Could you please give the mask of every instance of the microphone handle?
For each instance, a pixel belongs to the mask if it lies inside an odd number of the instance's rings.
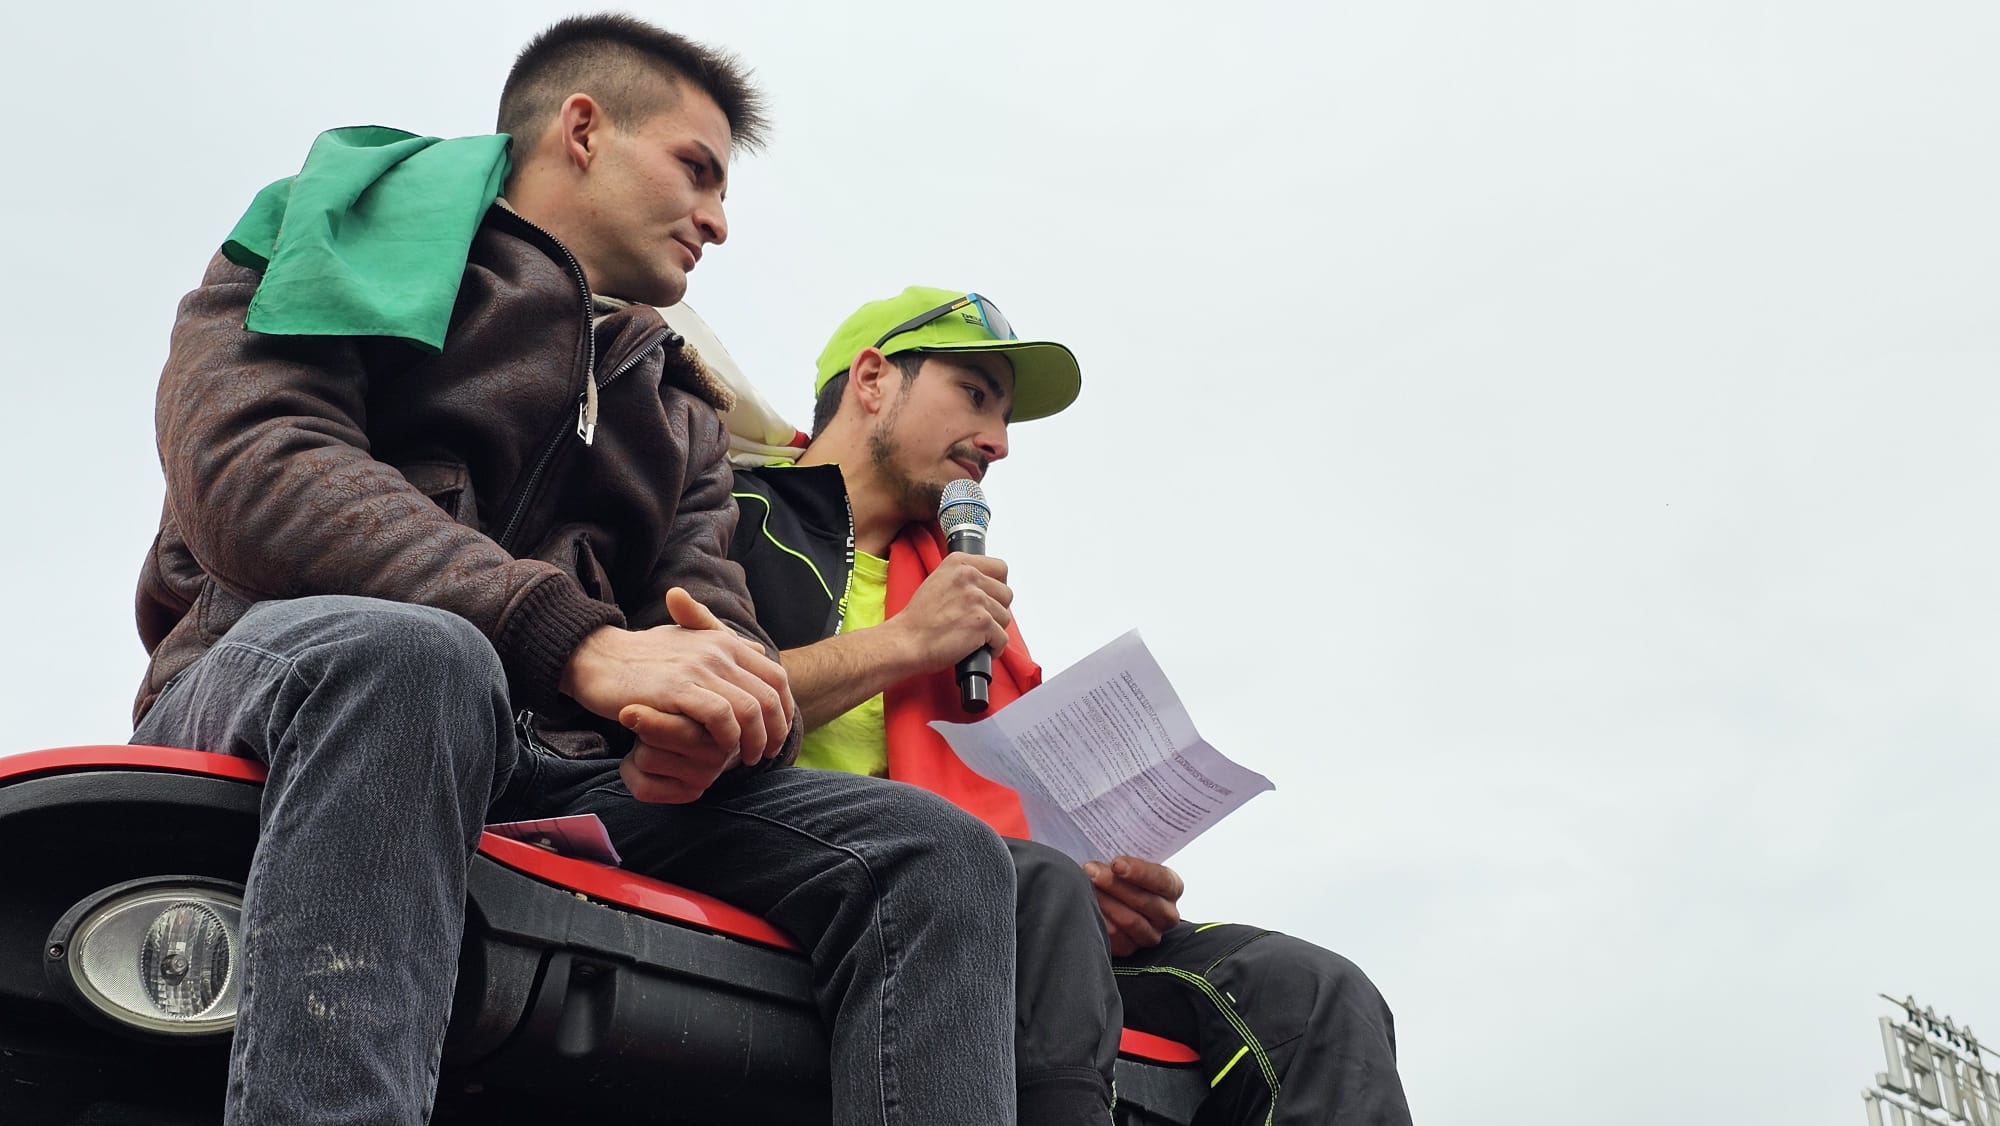
[[[983,713],[989,706],[988,688],[992,675],[992,655],[988,647],[983,646],[956,663],[956,673],[962,708],[969,713]],[[981,531],[974,529],[955,530],[947,539],[948,551],[985,556],[985,537]]]

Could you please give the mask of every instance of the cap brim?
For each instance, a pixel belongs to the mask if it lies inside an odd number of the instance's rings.
[[[1073,403],[1080,393],[1081,379],[1080,368],[1074,356],[1066,346],[1052,342],[1026,341],[979,341],[975,342],[924,344],[915,349],[924,352],[985,352],[1006,354],[1013,368],[1014,382],[1011,421],[1022,422],[1047,417],[1063,410]]]

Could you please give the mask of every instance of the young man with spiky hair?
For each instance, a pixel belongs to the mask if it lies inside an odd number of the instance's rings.
[[[1012,868],[994,833],[930,795],[878,781],[783,769],[797,752],[798,724],[787,681],[725,550],[736,518],[717,407],[728,397],[651,306],[678,302],[703,251],[728,237],[723,205],[731,156],[763,138],[761,98],[729,57],[627,17],[565,19],[524,50],[502,97],[503,136],[437,141],[372,127],[323,135],[299,174],[262,192],[179,310],[156,407],[167,492],[162,523],[139,580],[139,628],[152,659],[136,705],[135,741],[243,754],[268,764],[258,840],[245,892],[241,1003],[225,1109],[228,1123],[420,1123],[429,1113],[452,993],[469,859],[484,821],[598,812],[629,865],[762,912],[806,947],[833,1044],[834,1122],[846,1124],[1014,1123]]]

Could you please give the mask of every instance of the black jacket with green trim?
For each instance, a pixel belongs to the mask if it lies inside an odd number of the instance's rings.
[[[736,469],[732,492],[740,510],[729,556],[743,567],[758,621],[780,650],[799,648],[838,634],[844,615],[845,594],[854,556],[854,537],[850,504],[841,472],[837,465]]]

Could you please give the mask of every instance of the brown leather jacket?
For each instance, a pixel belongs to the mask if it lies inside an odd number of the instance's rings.
[[[640,628],[665,622],[664,592],[681,585],[740,632],[772,647],[756,623],[740,568],[725,557],[737,516],[718,406],[727,394],[652,308],[634,305],[595,325],[581,268],[553,236],[496,206],[476,236],[443,352],[428,357],[407,344],[371,338],[266,336],[242,327],[259,276],[216,256],[199,287],[181,302],[157,398],[156,429],[167,485],[161,526],[140,576],[136,606],[140,635],[153,657],[134,709],[142,716],[171,678],[195,661],[256,601],[328,593],[363,595],[440,607],[470,620],[492,641],[506,669],[515,706],[539,713],[537,733],[566,754],[623,753],[630,736],[559,695],[560,670],[584,635],[607,624]],[[579,435],[585,378],[595,374],[599,417],[589,445]]]

